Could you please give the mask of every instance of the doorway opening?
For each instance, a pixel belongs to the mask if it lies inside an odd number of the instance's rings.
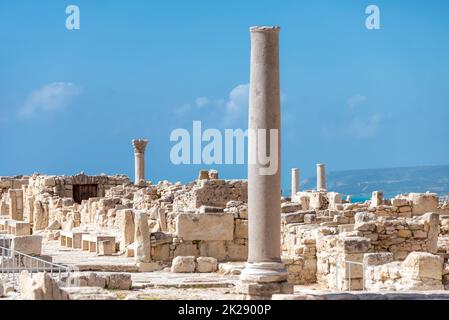
[[[82,185],[73,185],[73,198],[76,203],[81,204],[82,200],[87,200],[90,198],[97,197],[98,188],[98,184],[84,184]]]

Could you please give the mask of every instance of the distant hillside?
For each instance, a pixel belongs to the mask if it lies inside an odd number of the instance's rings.
[[[343,171],[331,172],[327,174],[327,186],[328,190],[338,192],[346,195],[348,194],[359,197],[369,197],[374,190],[382,190],[385,197],[392,197],[396,194],[414,192],[424,192],[428,191],[443,195],[449,194],[449,165],[439,166],[405,167],[401,168],[373,169]],[[316,177],[302,181],[301,190],[312,189],[316,188]]]

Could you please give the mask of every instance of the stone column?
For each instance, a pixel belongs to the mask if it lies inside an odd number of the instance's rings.
[[[135,185],[142,186],[146,185],[145,184],[145,150],[148,143],[148,140],[143,139],[140,139],[136,140],[132,140],[133,145],[134,149],[135,161]]]
[[[241,292],[246,294],[246,298],[271,298],[271,294],[281,290],[280,282],[285,282],[287,278],[287,272],[280,258],[280,231],[281,165],[280,108],[280,90],[278,41],[279,27],[253,27],[249,30],[251,34],[251,63],[249,108],[248,175],[248,260],[241,274]],[[277,155],[270,155],[270,157],[277,157],[277,170],[270,175],[263,171],[269,166],[262,164],[258,156],[259,150],[270,150],[270,135],[274,133],[269,129],[277,130]],[[265,129],[265,145],[262,145],[264,139],[258,139],[263,131],[259,129]]]
[[[318,164],[316,165],[317,169],[317,191],[325,191],[327,190],[326,185],[325,164]]]
[[[135,233],[134,237],[135,245],[135,260],[140,272],[151,271],[152,266],[151,261],[151,248],[150,231],[148,223],[148,218],[146,212],[137,209],[134,213]]]
[[[372,194],[371,202],[370,207],[375,207],[379,206],[383,204],[383,192],[381,191],[373,191]]]
[[[292,200],[298,191],[300,191],[300,173],[298,168],[292,168],[291,175],[291,196]]]

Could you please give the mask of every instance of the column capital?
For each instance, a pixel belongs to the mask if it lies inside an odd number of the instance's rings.
[[[140,153],[144,154],[145,153],[145,149],[148,143],[148,140],[146,139],[135,139],[131,141],[133,142],[132,143],[134,148],[134,153]]]
[[[280,31],[280,27],[278,26],[253,26],[249,28],[250,32],[278,32]]]

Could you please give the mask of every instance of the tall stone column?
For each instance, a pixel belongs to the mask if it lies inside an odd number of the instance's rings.
[[[287,272],[280,258],[280,230],[281,166],[280,105],[279,56],[278,41],[280,27],[251,27],[251,60],[249,109],[248,172],[248,260],[240,277],[242,281],[241,290],[249,298],[271,298],[271,294],[280,290],[279,282],[284,282],[287,278]],[[270,157],[277,157],[277,171],[268,174],[264,171],[269,165],[261,163],[260,154],[270,149],[270,136],[274,133],[270,129],[277,130],[277,155],[270,155]],[[265,141],[261,138],[261,132],[266,137]]]
[[[140,139],[136,140],[132,140],[133,145],[134,149],[135,161],[135,185],[142,186],[146,185],[145,184],[145,150],[148,143],[148,140],[144,139]]]
[[[318,164],[316,165],[317,169],[317,191],[326,191],[327,189],[326,184],[325,165],[323,164]]]
[[[292,168],[291,175],[291,195],[292,201],[296,193],[300,191],[300,173],[298,168]]]

